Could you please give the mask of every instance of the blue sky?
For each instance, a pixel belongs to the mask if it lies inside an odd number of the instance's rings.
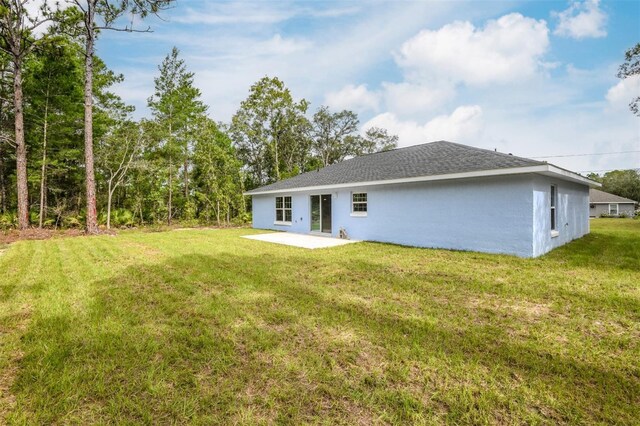
[[[137,117],[147,116],[146,100],[152,93],[158,64],[174,45],[179,48],[215,120],[228,121],[248,92],[249,86],[264,75],[280,77],[297,97],[311,101],[311,112],[321,105],[358,112],[363,130],[371,126],[385,127],[399,135],[401,147],[441,139],[527,156],[572,155],[640,150],[640,119],[629,112],[627,105],[631,97],[640,95],[640,78],[621,81],[614,76],[626,50],[640,41],[640,1],[540,1],[532,2],[328,1],[224,1],[178,0],[172,9],[146,22],[155,32],[147,34],[104,33],[98,44],[98,53],[110,67],[126,77],[116,91],[137,109]],[[549,162],[578,171],[640,168],[640,152],[620,154],[549,158]]]

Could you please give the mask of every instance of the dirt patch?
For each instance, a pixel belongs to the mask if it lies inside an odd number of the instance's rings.
[[[22,240],[44,240],[52,238],[67,237],[73,237],[86,235],[84,231],[79,229],[56,230],[50,229],[29,228],[25,230],[12,230],[0,232],[0,245],[7,244]],[[104,233],[113,234],[112,230],[109,232],[103,231]]]

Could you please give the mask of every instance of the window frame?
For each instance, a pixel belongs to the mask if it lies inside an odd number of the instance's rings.
[[[608,203],[608,214],[611,216],[618,216],[619,214],[619,203]],[[615,214],[611,213],[612,209],[610,208],[613,206],[615,206]]]
[[[368,193],[364,191],[358,192],[351,192],[351,213],[350,213],[352,217],[366,217],[368,214]],[[356,195],[364,195],[364,201],[360,200],[356,202],[354,199]],[[364,211],[360,210],[355,210],[356,205],[360,206],[364,206]]]
[[[281,225],[290,226],[292,223],[292,195],[282,195],[280,196],[276,196],[274,200],[275,216],[274,225]],[[281,216],[282,220],[278,220],[278,214],[281,210]],[[278,207],[278,199],[281,199],[281,207]],[[288,211],[290,220],[286,220]],[[286,207],[287,203],[288,198],[288,203],[289,207]]]
[[[556,184],[551,184],[550,187],[550,211],[549,209],[550,215],[550,230],[552,237],[559,236],[558,225],[558,217],[557,213],[558,203],[558,188]]]

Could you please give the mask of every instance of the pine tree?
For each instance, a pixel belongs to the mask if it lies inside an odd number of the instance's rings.
[[[158,142],[162,157],[166,160],[167,192],[167,223],[170,224],[174,215],[176,180],[178,176],[177,169],[182,167],[183,194],[182,207],[188,211],[191,197],[189,187],[190,154],[193,147],[193,136],[195,123],[206,114],[207,108],[200,99],[201,93],[194,85],[193,81],[194,75],[187,70],[184,60],[179,58],[179,51],[175,46],[159,67],[160,75],[154,79],[155,85],[155,94],[147,101],[154,118],[154,136]]]

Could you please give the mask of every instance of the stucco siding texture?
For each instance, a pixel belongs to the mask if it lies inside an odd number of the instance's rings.
[[[253,226],[257,228],[306,233],[310,232],[310,194],[332,194],[332,234],[337,237],[340,228],[344,228],[351,239],[386,242],[412,246],[509,254],[525,257],[534,256],[533,229],[533,175],[522,175],[394,185],[381,185],[329,191],[299,192],[253,196]],[[290,226],[275,224],[275,195],[292,195],[292,222]],[[351,215],[351,192],[368,192],[368,212],[366,217],[355,217]]]
[[[590,204],[594,207],[590,207],[589,215],[592,217],[599,217],[603,214],[609,215],[609,204]],[[635,211],[634,209],[635,205],[631,203],[618,203],[618,215],[623,213],[629,216],[633,216]]]
[[[536,257],[548,252],[553,249],[589,233],[589,188],[585,185],[578,184],[543,176],[536,175],[533,180],[534,229],[533,236],[533,255]],[[550,205],[551,201],[550,190],[551,185],[556,185],[558,194],[557,217],[557,227],[558,235],[554,237],[551,232],[551,224]]]

